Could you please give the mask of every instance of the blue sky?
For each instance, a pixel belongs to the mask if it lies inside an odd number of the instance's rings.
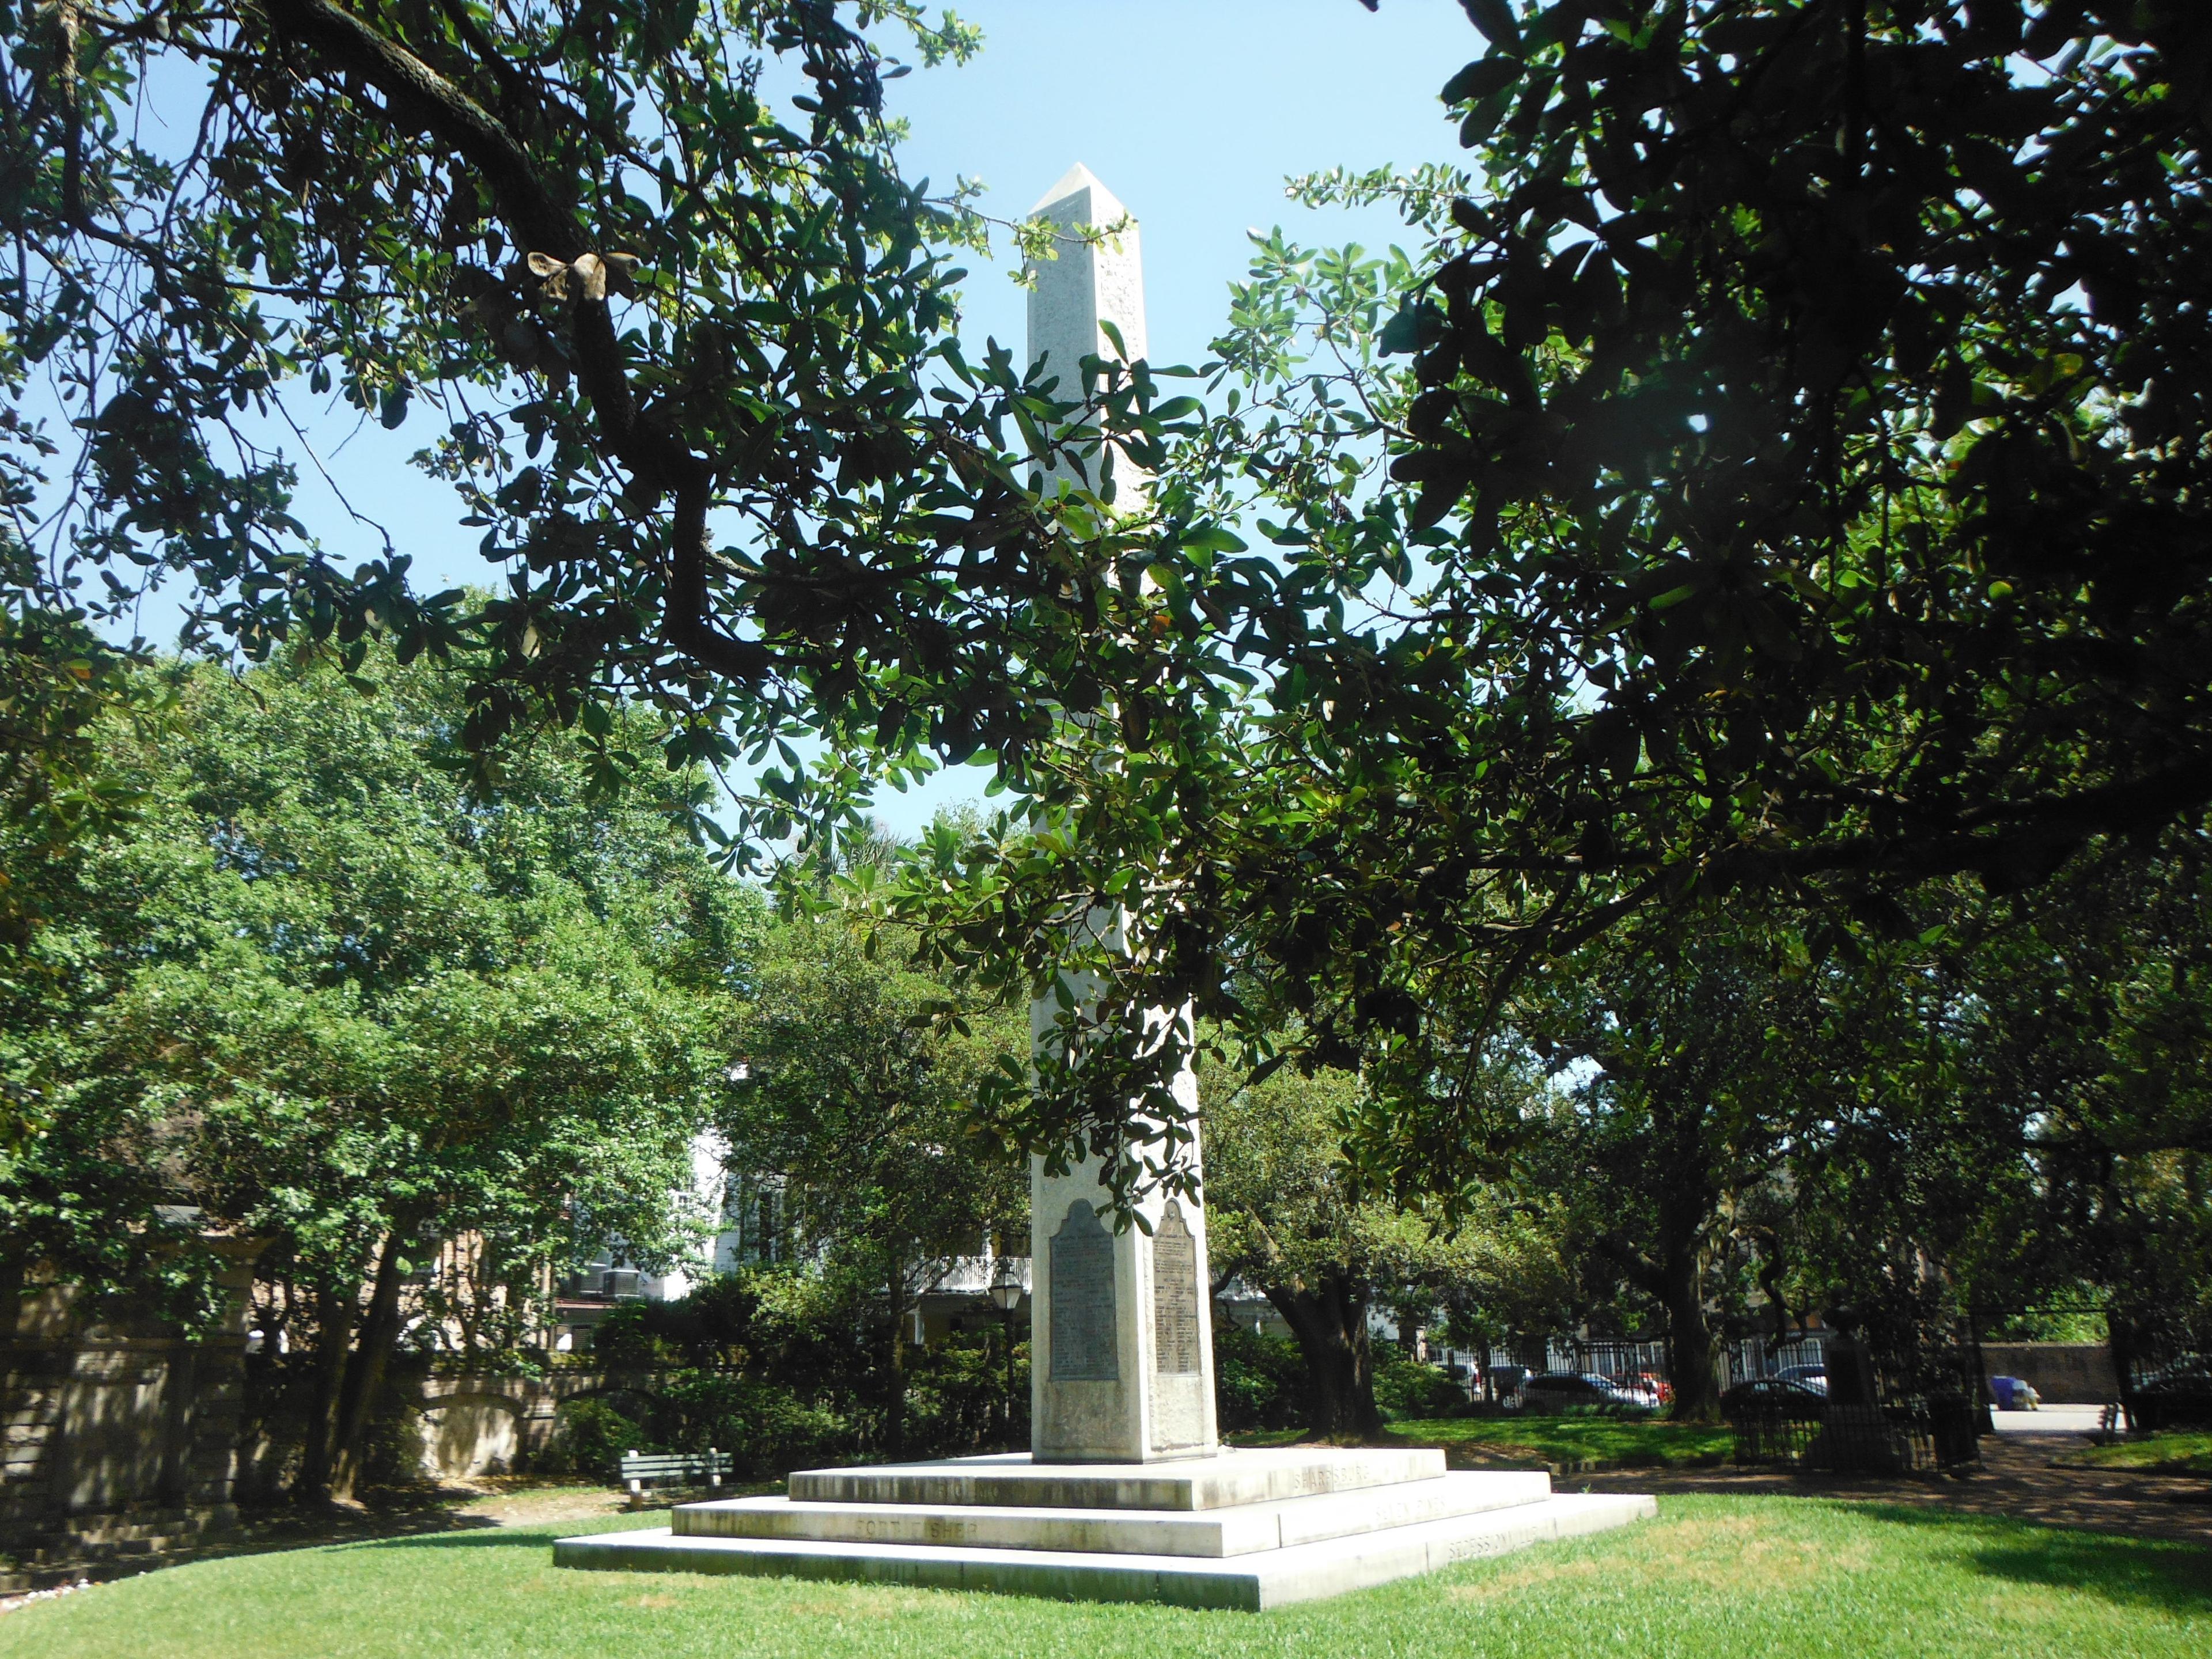
[[[984,31],[984,52],[968,65],[921,70],[890,84],[890,112],[911,124],[902,167],[947,189],[962,174],[986,182],[985,212],[1018,218],[1075,161],[1085,162],[1142,223],[1151,354],[1156,362],[1200,362],[1226,316],[1228,285],[1245,271],[1249,231],[1281,224],[1304,241],[1388,243],[1396,229],[1386,215],[1311,214],[1284,199],[1285,177],[1340,165],[1354,168],[1462,158],[1436,91],[1482,45],[1455,0],[1384,0],[1377,15],[1352,0],[966,0],[954,9]],[[382,535],[349,516],[337,493],[389,531],[428,588],[493,580],[446,488],[420,477],[406,460],[427,436],[413,422],[395,434],[345,416],[309,425],[307,434],[329,483],[303,458],[299,514],[334,556],[347,562],[381,553]],[[1024,299],[1003,267],[977,265],[966,286],[963,334],[975,352],[987,337],[1021,344]],[[880,803],[880,815],[902,833],[918,829],[940,804],[979,797],[988,774],[965,767]],[[173,635],[175,606],[156,599],[138,619],[149,636]]]
[[[981,206],[996,218],[1018,218],[1076,161],[1086,164],[1142,224],[1150,352],[1155,362],[1198,363],[1226,317],[1228,287],[1248,264],[1248,231],[1284,225],[1302,240],[1378,246],[1395,239],[1395,222],[1383,213],[1316,215],[1285,200],[1285,178],[1340,165],[1352,169],[1464,159],[1436,91],[1482,45],[1455,0],[1386,0],[1376,15],[1350,0],[988,0],[955,8],[984,31],[984,52],[965,67],[917,72],[892,84],[892,109],[912,125],[902,155],[907,175],[948,186],[957,174],[980,179],[991,188]],[[963,337],[1020,343],[1024,296],[1002,268],[978,269],[967,285]],[[878,814],[903,834],[919,829],[940,805],[979,797],[988,773],[966,767],[939,775],[918,791],[881,798]]]
[[[908,174],[948,185],[956,173],[981,178],[991,188],[986,210],[1018,218],[1076,161],[1086,163],[1143,225],[1151,343],[1155,360],[1198,362],[1225,316],[1225,288],[1246,266],[1248,229],[1305,221],[1318,236],[1326,223],[1284,200],[1284,178],[1341,164],[1353,168],[1462,158],[1436,91],[1482,45],[1454,0],[1389,0],[1373,15],[1352,0],[988,0],[956,8],[986,34],[982,56],[964,67],[916,73],[891,85],[892,109],[912,124],[902,161]],[[1019,339],[1022,295],[998,270],[971,279],[964,325],[971,334]],[[1382,218],[1327,223],[1328,240],[1389,238],[1393,227]]]

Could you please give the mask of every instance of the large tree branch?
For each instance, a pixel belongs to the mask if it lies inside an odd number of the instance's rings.
[[[393,114],[418,121],[488,183],[512,238],[525,253],[544,253],[568,264],[594,251],[588,227],[547,180],[513,131],[469,94],[411,52],[330,0],[264,0],[278,33],[307,47],[325,64],[362,78],[385,95]],[[708,604],[708,514],[713,497],[712,465],[672,436],[641,420],[608,301],[578,293],[572,300],[578,382],[592,402],[607,450],[630,474],[639,494],[651,495],[672,489],[677,495],[663,631],[666,642],[716,673],[743,681],[758,681],[772,670],[775,657],[765,646],[735,639],[714,625]],[[510,81],[510,96],[524,89]]]
[[[524,148],[506,126],[468,94],[412,52],[329,0],[264,0],[267,14],[281,34],[311,48],[322,59],[362,77],[461,155],[491,186],[503,217],[523,251],[548,252],[569,262],[591,250],[573,211],[546,185]]]
[[[2193,755],[2134,779],[2025,801],[1998,803],[1959,814],[1954,829],[1917,841],[1862,836],[1778,851],[1734,848],[1714,860],[1713,872],[1729,880],[1778,875],[1792,878],[1846,872],[1899,877],[1912,882],[1964,872],[1978,873],[1992,890],[2003,891],[2034,885],[2081,846],[2099,835],[2124,834],[2162,825],[2178,815],[2212,802],[2212,756]]]

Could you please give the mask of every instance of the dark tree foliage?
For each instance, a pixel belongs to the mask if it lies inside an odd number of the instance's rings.
[[[1714,886],[1841,873],[1874,885],[1968,870],[1997,890],[2037,883],[2094,834],[2137,835],[2212,797],[2205,437],[2212,342],[2205,181],[2212,17],[2195,3],[1905,0],[1565,0],[1515,21],[1502,3],[1468,8],[1492,46],[1445,88],[1489,161],[1490,188],[1454,206],[1462,243],[1396,326],[1422,386],[1395,477],[1419,484],[1414,526],[1465,514],[1446,559],[1470,592],[1468,647],[1523,714],[1502,737],[1538,764],[1513,768],[1531,854],[1637,884],[1692,872]],[[1576,684],[1601,691],[1589,713],[1548,729]]]
[[[2212,14],[2196,3],[1895,0],[1483,0],[1467,8],[1488,48],[1444,88],[1481,178],[1437,171],[1322,186],[1399,200],[1435,243],[1392,264],[1262,246],[1222,356],[1244,392],[1170,469],[1163,508],[1244,513],[1275,545],[1242,557],[1186,540],[1162,603],[1200,648],[1237,658],[1258,689],[1229,720],[1196,700],[1158,699],[1127,756],[1073,788],[1063,842],[1007,842],[980,884],[942,883],[951,949],[980,957],[1084,892],[1159,895],[1130,1003],[1197,1006],[1252,1033],[1282,1029],[1285,1006],[1329,1064],[1416,1038],[1439,998],[1504,1009],[1516,984],[1631,916],[1713,901],[1808,908],[1815,956],[1855,930],[1899,931],[1916,885],[1958,874],[1995,893],[2033,890],[2098,838],[2148,837],[2212,799],[2212,610],[2207,605],[2212,220],[2205,199]],[[1454,1126],[1437,1115],[1382,1136],[1374,1155],[1421,1183]],[[1326,314],[1302,365],[1285,339],[1317,306]]]
[[[166,700],[148,677],[134,672],[135,659],[100,641],[80,609],[61,603],[39,582],[22,550],[0,543],[0,1007],[36,1012],[27,1023],[64,1018],[52,992],[70,975],[68,964],[52,960],[38,948],[40,934],[73,909],[70,861],[82,845],[129,822],[140,803],[138,791],[104,766],[96,734],[101,721],[149,723],[161,718]],[[37,1041],[28,1030],[8,1029],[0,1036],[0,1159],[41,1126],[52,1078],[28,1058]]]
[[[2107,861],[2068,890],[2034,905],[2014,899],[1997,908],[1969,957],[1972,989],[1958,1095],[2016,1127],[2019,1169],[1999,1212],[2003,1254],[1981,1274],[1980,1297],[1998,1310],[2027,1307],[2082,1285],[2103,1291],[2115,1329],[2177,1343],[2212,1334],[2212,1103],[2201,1060],[2212,1039],[2212,924],[2208,924],[2208,839],[2201,824],[2166,836],[2155,860]],[[1986,1180],[1997,1160],[1970,1152],[1971,1167],[1954,1191]]]
[[[1656,1310],[1666,1341],[1677,1416],[1713,1418],[1725,1379],[1713,1303],[1742,1203],[1773,1178],[1792,1142],[1818,1137],[1818,1115],[1831,1103],[1803,1073],[1816,1070],[1818,987],[1791,968],[1780,935],[1709,915],[1650,938],[1626,929],[1601,947],[1591,947],[1516,1014],[1553,1064],[1584,1067],[1566,1119],[1547,1131],[1557,1142],[1528,1160],[1579,1196],[1583,1241],[1594,1258]]]
[[[0,292],[0,434],[18,512],[11,534],[121,612],[152,574],[175,572],[191,587],[196,636],[261,655],[295,635],[462,659],[471,678],[471,743],[550,714],[604,737],[611,700],[644,696],[679,716],[670,763],[763,751],[800,714],[879,755],[1019,749],[1047,720],[1017,670],[1057,685],[1116,678],[1079,661],[1103,607],[1094,544],[1045,526],[1001,449],[1003,421],[1047,448],[1052,415],[1003,352],[973,368],[959,356],[949,246],[977,233],[959,199],[936,203],[898,176],[882,114],[883,82],[901,73],[863,31],[902,26],[930,61],[972,51],[974,33],[901,0],[645,0],[631,5],[468,0],[141,0],[110,6],[0,5],[1,229],[12,255]],[[415,589],[403,549],[343,572],[294,514],[301,423],[306,398],[425,434],[419,463],[455,486],[459,514],[512,575],[489,605]],[[790,751],[764,825],[801,793]],[[1124,374],[1111,389],[1127,415],[1152,394]]]

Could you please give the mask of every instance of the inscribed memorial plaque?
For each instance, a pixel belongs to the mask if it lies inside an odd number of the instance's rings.
[[[1194,1374],[1200,1372],[1197,1265],[1195,1243],[1176,1200],[1170,1200],[1154,1237],[1153,1253],[1155,1367],[1166,1374]]]
[[[1050,1375],[1054,1381],[1117,1381],[1119,1377],[1115,1293],[1114,1241],[1087,1201],[1074,1201],[1050,1245],[1049,1285]]]

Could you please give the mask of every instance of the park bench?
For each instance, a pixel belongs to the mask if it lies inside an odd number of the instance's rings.
[[[732,1471],[732,1455],[712,1448],[704,1452],[646,1454],[632,1449],[621,1458],[618,1470],[634,1505],[641,1500],[646,1484],[669,1482],[696,1486],[703,1476],[706,1484],[719,1488],[723,1476]]]

